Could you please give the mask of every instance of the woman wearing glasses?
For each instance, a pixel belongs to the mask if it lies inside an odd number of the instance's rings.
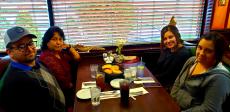
[[[71,46],[64,43],[65,37],[64,33],[62,29],[56,26],[52,26],[46,31],[42,40],[41,50],[42,50],[39,60],[45,65],[56,78],[60,86],[63,91],[66,98],[66,102],[67,108],[73,106],[74,96],[75,83],[76,67],[76,62],[79,61],[80,57],[79,53],[73,48]]]

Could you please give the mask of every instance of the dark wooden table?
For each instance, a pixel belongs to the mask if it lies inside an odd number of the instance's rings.
[[[153,87],[148,87],[144,88],[150,93],[143,95],[139,96],[135,96],[136,100],[134,100],[130,98],[128,107],[125,107],[120,104],[120,98],[116,98],[103,100],[102,99],[99,106],[95,107],[92,106],[91,103],[90,99],[86,100],[79,99],[77,98],[75,99],[74,112],[179,112],[180,110],[178,106],[173,100],[163,87],[159,86],[155,86]],[[102,64],[103,60],[100,58],[95,58],[91,57],[93,58],[82,59],[78,67],[77,79],[76,86],[76,91],[80,90],[82,82],[88,81],[92,81],[95,80],[91,78],[90,74],[90,70],[89,68],[90,64]],[[150,76],[154,78],[150,71],[146,68],[145,67],[144,74],[146,76]],[[112,89],[108,84],[106,90],[110,90]]]

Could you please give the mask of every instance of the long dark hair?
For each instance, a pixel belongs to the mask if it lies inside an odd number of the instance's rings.
[[[213,32],[215,31],[211,32],[205,34],[201,36],[200,41],[199,39],[197,46],[202,39],[209,40],[213,41],[214,45],[215,54],[216,60],[215,66],[221,61],[223,56],[225,52],[228,48],[227,41],[226,41],[224,36],[217,32]]]
[[[58,32],[60,36],[61,36],[63,40],[65,40],[65,36],[63,31],[60,27],[56,26],[51,26],[45,33],[42,39],[41,50],[45,50],[48,49],[47,44],[53,36],[54,34],[54,32]]]
[[[169,31],[173,33],[176,38],[176,42],[177,40],[178,44],[182,44],[183,43],[183,39],[182,41],[181,36],[177,27],[173,25],[168,25],[164,27],[163,27],[161,31],[161,49],[164,49],[165,47],[163,40],[165,39],[163,39],[166,32]]]

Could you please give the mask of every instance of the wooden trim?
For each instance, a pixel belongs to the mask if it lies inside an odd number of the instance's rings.
[[[228,29],[227,25],[228,27],[228,23],[230,12],[230,0],[228,2],[227,12],[225,21],[225,25],[224,28],[227,29]]]

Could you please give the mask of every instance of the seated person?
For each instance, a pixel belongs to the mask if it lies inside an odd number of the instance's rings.
[[[223,56],[222,61],[224,65],[228,70],[229,72],[230,70],[230,51],[226,51]]]
[[[0,80],[1,78],[2,77],[10,62],[10,58],[7,54],[7,56],[1,57],[0,60]]]
[[[3,75],[0,81],[0,111],[7,112],[65,112],[65,97],[54,76],[49,73],[45,67],[41,64],[35,61],[37,51],[34,43],[33,42],[32,38],[36,38],[36,36],[30,33],[23,27],[16,26],[9,29],[6,32],[4,39],[6,47],[6,52],[9,56],[11,61]]]
[[[170,22],[170,24],[164,27],[161,31],[161,53],[156,65],[156,66],[153,71],[153,73],[159,81],[167,90],[169,92],[176,78],[187,59],[191,56],[191,54],[188,49],[183,46],[183,41],[179,32],[179,31],[175,25],[174,17],[173,17]]]
[[[79,53],[72,47],[64,43],[65,37],[64,33],[62,29],[56,26],[51,26],[45,33],[43,39],[42,37],[41,53],[39,59],[50,71],[56,78],[60,86],[63,91],[66,98],[66,102],[67,108],[72,107],[74,102],[75,84],[76,77],[75,79],[76,71],[77,67],[73,65],[76,65],[77,61],[79,61],[80,57]]]
[[[227,48],[224,40],[221,35],[215,32],[211,32],[201,36],[201,37],[198,43],[196,51],[196,56],[189,58],[183,67],[175,82],[171,91],[171,95],[179,105],[182,111],[191,112],[222,112],[222,105],[230,94],[230,80],[229,71],[225,68],[221,62],[224,53]]]

